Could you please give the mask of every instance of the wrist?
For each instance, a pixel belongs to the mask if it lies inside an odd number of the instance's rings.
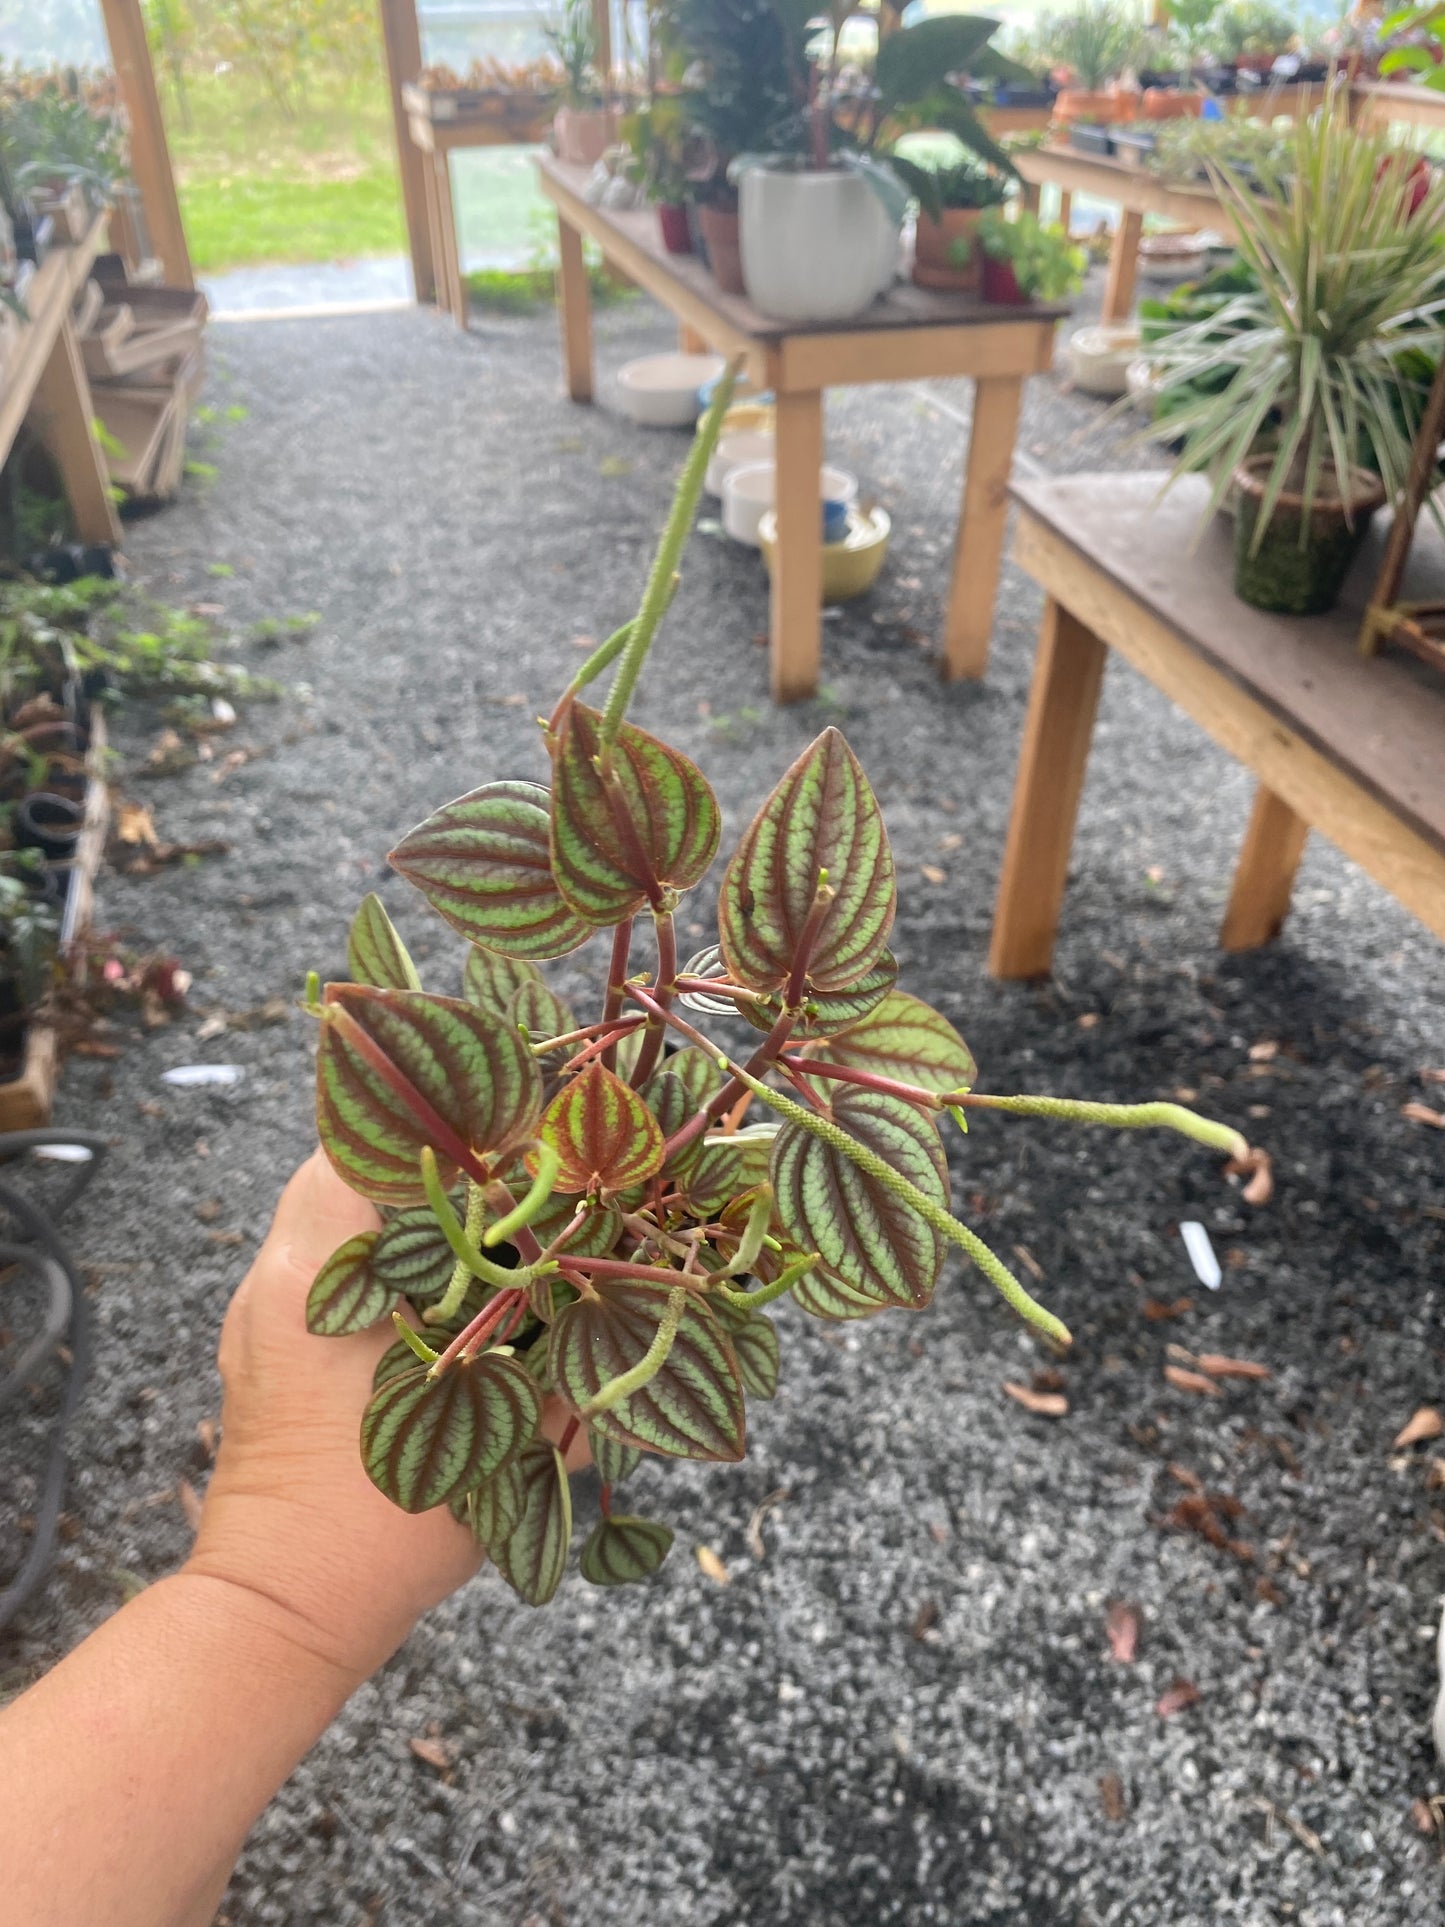
[[[300,1608],[270,1586],[239,1569],[228,1570],[226,1560],[199,1546],[177,1572],[158,1582],[154,1592],[163,1589],[174,1614],[206,1626],[212,1635],[221,1633],[229,1660],[252,1676],[300,1686],[340,1707],[376,1668],[368,1658],[336,1635],[335,1629]]]

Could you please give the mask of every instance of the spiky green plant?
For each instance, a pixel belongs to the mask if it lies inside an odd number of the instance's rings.
[[[1082,0],[1068,11],[1048,17],[1041,28],[1043,43],[1054,63],[1068,69],[1075,85],[1086,91],[1099,91],[1135,64],[1145,43],[1142,20],[1138,12],[1119,0]]]

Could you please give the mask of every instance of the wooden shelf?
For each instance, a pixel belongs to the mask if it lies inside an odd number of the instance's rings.
[[[52,248],[30,281],[23,300],[29,319],[13,333],[13,353],[0,370],[0,465],[8,457],[70,310],[99,252],[104,221],[97,215],[83,241],[72,247]]]

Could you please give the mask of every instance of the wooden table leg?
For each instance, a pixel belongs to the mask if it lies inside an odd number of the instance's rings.
[[[466,330],[469,317],[468,297],[462,271],[451,184],[449,153],[439,146],[433,154],[436,201],[444,265],[443,272],[447,305],[457,326]]]
[[[1020,202],[1024,210],[1037,216],[1039,212],[1041,196],[1041,187],[1036,183],[1024,182],[1020,189]]]
[[[813,695],[817,685],[821,648],[822,548],[822,504],[821,473],[823,444],[822,395],[818,390],[777,395],[775,500],[777,535],[771,591],[770,643],[771,689],[775,701],[786,702]]]
[[[707,344],[703,336],[694,328],[685,322],[680,322],[678,328],[678,349],[681,354],[701,354],[707,352]]]
[[[1004,979],[1046,976],[1050,969],[1078,807],[1107,652],[1105,644],[1053,599],[1046,604],[1021,748],[1010,821],[997,896],[988,963],[990,974]]]
[[[46,442],[61,474],[77,535],[83,543],[120,546],[121,530],[110,493],[110,480],[105,459],[93,430],[90,392],[69,316],[63,319],[35,393]]]
[[[1070,233],[1073,195],[1070,190],[1061,190],[1059,203],[1058,222],[1066,236]]]
[[[1263,783],[1257,787],[1251,815],[1237,863],[1233,885],[1220,936],[1221,947],[1229,952],[1256,948],[1276,938],[1288,913],[1294,878],[1310,825]]]
[[[945,679],[980,678],[985,674],[1006,526],[1008,489],[1022,396],[1022,379],[1016,376],[979,379],[976,384],[963,498],[956,536],[952,576],[944,630],[942,668]]]
[[[569,395],[574,402],[591,402],[593,398],[593,359],[590,292],[581,236],[559,213],[559,257],[558,290],[565,372]]]
[[[1138,261],[1138,249],[1142,234],[1143,215],[1138,211],[1122,210],[1111,248],[1101,319],[1107,323],[1121,323],[1128,320],[1133,303]]]

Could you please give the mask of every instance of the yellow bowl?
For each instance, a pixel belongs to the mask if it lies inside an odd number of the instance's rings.
[[[885,560],[891,536],[891,519],[885,509],[876,506],[869,511],[850,506],[848,534],[843,541],[823,544],[823,603],[840,603],[864,595],[874,586]],[[770,509],[762,517],[758,528],[759,544],[771,573],[776,547],[776,512]]]
[[[776,409],[774,404],[766,402],[745,402],[733,403],[724,415],[719,437],[737,432],[754,432],[770,434],[775,433]]]

